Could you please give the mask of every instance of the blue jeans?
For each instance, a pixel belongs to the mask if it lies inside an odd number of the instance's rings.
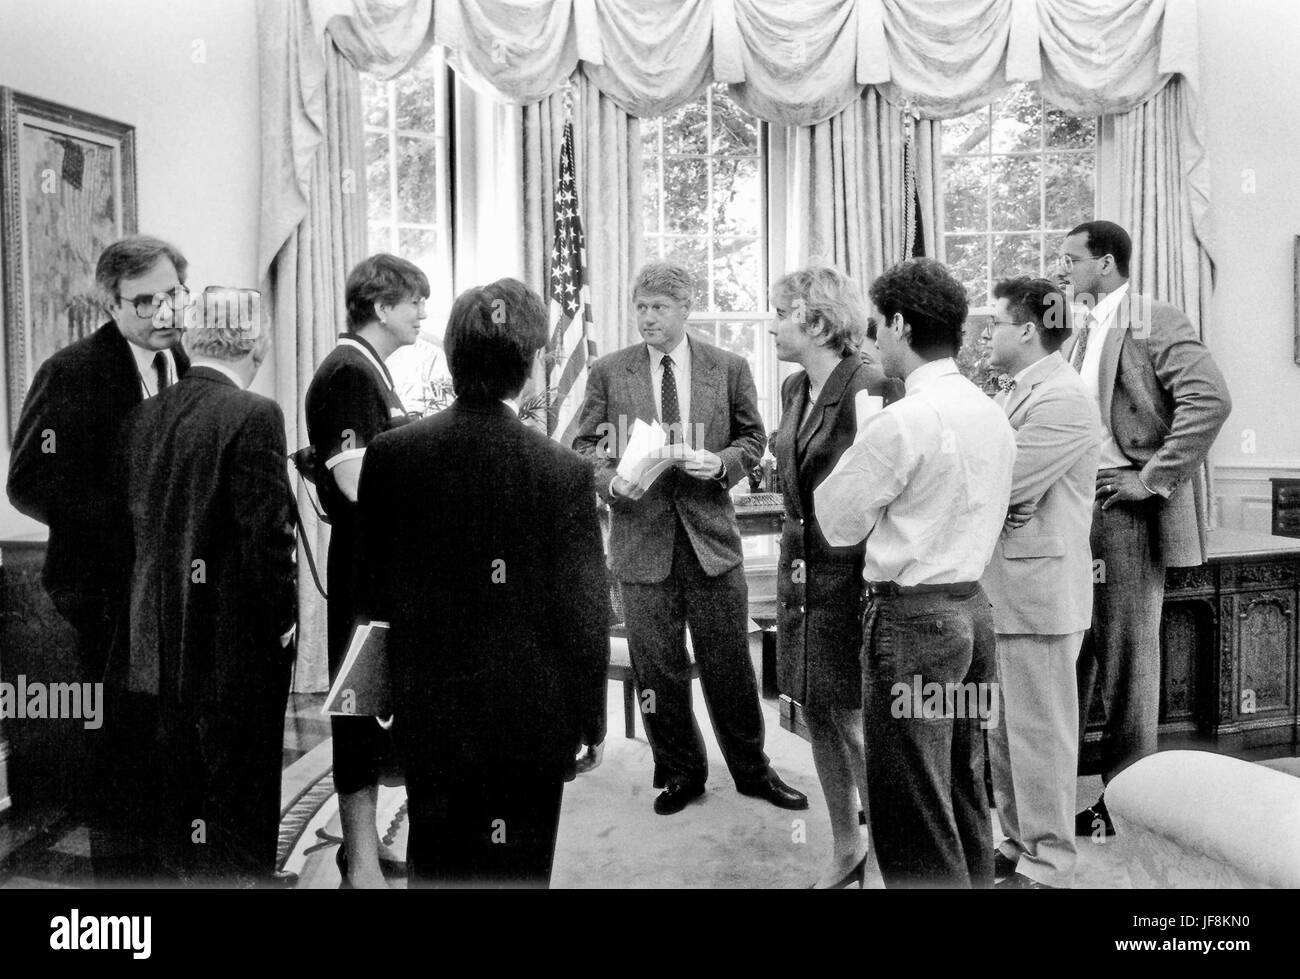
[[[984,781],[984,738],[979,711],[996,693],[995,637],[990,603],[977,583],[964,593],[926,593],[870,597],[865,616],[862,654],[866,756],[871,825],[884,881],[888,887],[989,887],[992,883],[992,833]]]

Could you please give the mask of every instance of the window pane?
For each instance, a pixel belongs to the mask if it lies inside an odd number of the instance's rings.
[[[1061,110],[1048,107],[1046,113],[1046,132],[1048,148],[1090,148],[1095,145],[1096,129],[1096,120],[1090,117],[1079,117],[1071,115]]]
[[[761,256],[759,241],[753,239],[717,239],[714,245],[713,271],[714,275],[714,308],[720,311],[737,312],[755,311],[761,308],[760,262]]]
[[[397,182],[399,202],[399,221],[429,223],[436,220],[437,161],[438,157],[436,143],[432,140],[403,137],[397,137],[398,163]]]
[[[991,191],[992,227],[996,229],[1028,229],[1040,227],[1040,198],[1039,181],[1040,157],[992,157]]]
[[[707,310],[707,284],[708,266],[707,247],[705,238],[689,238],[664,236],[663,241],[664,260],[674,262],[687,268],[692,274],[695,286],[692,307],[697,310]]]
[[[388,137],[384,134],[370,134],[365,137],[365,152],[367,180],[368,208],[368,219],[371,226],[392,220],[392,203],[390,189],[389,158],[389,148]]]
[[[718,331],[719,335],[718,344],[724,349],[746,358],[750,364],[752,374],[756,367],[756,341],[771,340],[770,335],[765,334],[760,338],[755,324],[749,321],[720,321]]]
[[[722,159],[714,160],[713,174],[714,234],[758,235],[761,219],[759,161],[755,159]]]
[[[434,57],[426,57],[415,67],[394,80],[397,103],[397,119],[396,124],[399,129],[410,130],[432,134],[436,131],[436,116],[444,108],[438,105],[434,73],[441,64],[441,59]]]
[[[993,105],[992,153],[999,153],[1019,151],[1039,151],[1040,145],[1041,101],[1035,89],[1029,86],[1016,86]]]
[[[944,200],[946,229],[954,232],[987,230],[987,157],[958,157],[944,160]]]
[[[664,153],[676,153],[708,154],[708,144],[707,113],[705,99],[702,97],[683,106],[671,115],[664,118]]]
[[[1066,230],[1094,217],[1095,201],[1095,168],[1092,153],[1079,154],[1048,154],[1044,160],[1046,227]]]
[[[664,161],[664,190],[666,198],[665,231],[686,234],[708,234],[708,161],[703,158],[667,157]]]
[[[719,340],[716,334],[716,327],[717,321],[707,320],[690,320],[687,325],[687,333],[690,337],[710,344],[717,345]]]
[[[376,80],[372,75],[361,74],[361,94],[365,125],[369,126],[386,127],[388,123],[388,83]]]
[[[657,160],[647,162],[643,169],[642,176],[643,222],[644,231],[648,234],[654,234],[660,232],[659,221],[659,168]]]
[[[743,111],[730,98],[724,96],[713,98],[713,153],[718,154],[759,154],[758,142],[759,126],[757,118]]]
[[[993,252],[992,277],[994,281],[1003,278],[1023,275],[1036,276],[1041,275],[1040,254],[1040,236],[1036,234],[1008,234],[1006,235],[994,235],[992,240]]]
[[[436,230],[403,228],[399,232],[400,257],[404,258],[420,267],[430,279],[431,290],[435,285],[435,280],[442,277],[437,271],[437,258],[438,234]]]
[[[982,306],[987,304],[987,273],[986,240],[985,236],[967,235],[945,235],[947,266],[966,289],[968,301],[973,305]]]
[[[988,148],[989,122],[989,110],[985,108],[964,116],[942,122],[943,154],[984,153]]]

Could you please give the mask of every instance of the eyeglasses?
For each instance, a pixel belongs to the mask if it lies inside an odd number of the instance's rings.
[[[142,318],[151,317],[164,307],[173,312],[178,308],[185,308],[191,304],[191,291],[183,285],[178,285],[172,290],[151,294],[142,294],[129,299],[119,295],[118,300],[130,303],[134,308],[137,315]]]
[[[1097,260],[1095,256],[1091,256],[1076,258],[1068,254],[1062,254],[1057,257],[1057,263],[1060,268],[1067,272],[1072,271],[1076,263],[1088,262]]]

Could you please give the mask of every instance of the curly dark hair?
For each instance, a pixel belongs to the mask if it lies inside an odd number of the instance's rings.
[[[911,347],[915,353],[927,359],[956,355],[962,344],[963,326],[969,310],[964,288],[941,263],[927,257],[907,260],[892,267],[875,280],[870,289],[870,298],[883,317],[886,324],[898,313],[911,328]]]

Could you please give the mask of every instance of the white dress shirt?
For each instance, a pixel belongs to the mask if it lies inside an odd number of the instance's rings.
[[[830,474],[814,492],[815,507],[821,530],[830,544],[843,547],[865,540],[864,580],[891,581],[907,586],[978,581],[990,559],[1007,515],[1015,454],[1015,436],[1003,409],[960,373],[953,358],[926,362],[906,378],[906,396],[872,416]]]
[[[690,419],[691,363],[691,356],[688,337],[684,335],[675,348],[668,352],[673,360],[673,369],[682,424],[686,425]],[[649,347],[651,362],[651,375],[653,396],[656,412],[662,422],[662,383],[663,371],[662,364],[665,354],[653,347]]]
[[[1091,311],[1094,334],[1090,336],[1080,369],[1080,375],[1086,388],[1100,407],[1101,400],[1100,385],[1100,368],[1106,330],[1113,329],[1121,302],[1128,296],[1129,285],[1126,281],[1115,291],[1104,296]],[[1102,417],[1102,435],[1100,468],[1132,468],[1135,464],[1125,456],[1116,443],[1110,427],[1110,418]]]
[[[136,362],[138,372],[143,388],[145,398],[155,396],[158,392],[157,376],[154,367],[154,359],[157,351],[144,348],[129,342],[129,346]],[[175,383],[178,378],[174,359],[170,349],[163,351],[167,366],[169,384]]]

